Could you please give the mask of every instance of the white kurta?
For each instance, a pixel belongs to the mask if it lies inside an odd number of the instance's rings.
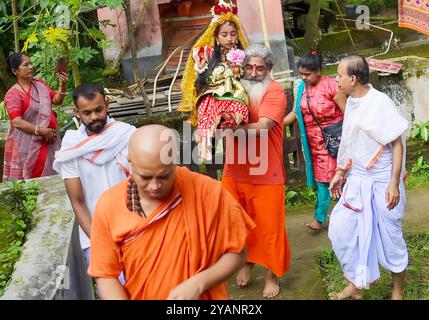
[[[76,130],[71,130],[67,131],[63,139],[61,150],[56,153],[56,158],[53,166],[63,179],[80,178],[86,205],[92,217],[97,202],[102,193],[115,185],[127,177],[129,169],[127,158],[128,156],[128,142],[131,135],[136,130],[134,126],[108,118],[105,129],[99,134],[91,136],[87,135],[84,125],[82,125]],[[90,246],[90,240],[80,226],[79,231],[81,247],[84,250]]]
[[[351,161],[351,171],[343,190],[343,194],[332,212],[329,227],[329,236],[335,253],[340,262],[345,277],[358,288],[363,288],[378,280],[380,276],[379,263],[387,270],[397,273],[404,271],[408,264],[408,255],[405,241],[403,237],[401,225],[404,215],[406,201],[404,184],[402,179],[399,186],[400,192],[400,201],[394,209],[388,210],[386,204],[386,191],[392,176],[392,151],[391,142],[403,134],[408,125],[406,120],[397,112],[393,103],[387,96],[372,88],[365,97],[357,99],[349,98],[347,102],[345,125],[343,136],[344,145],[340,149],[340,167]],[[379,110],[374,110],[382,106]]]

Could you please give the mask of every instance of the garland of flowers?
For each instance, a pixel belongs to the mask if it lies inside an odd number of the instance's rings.
[[[238,79],[243,75],[243,71],[242,66],[245,56],[245,54],[243,50],[232,48],[227,53],[225,56],[226,60],[222,59],[223,61],[214,69],[212,73],[208,78],[209,84],[216,84],[221,82],[230,77]]]

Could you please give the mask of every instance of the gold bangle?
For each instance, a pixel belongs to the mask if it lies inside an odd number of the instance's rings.
[[[58,94],[63,95],[67,95],[67,92],[64,92],[58,91]]]
[[[39,125],[36,125],[34,133],[36,136],[39,136]]]

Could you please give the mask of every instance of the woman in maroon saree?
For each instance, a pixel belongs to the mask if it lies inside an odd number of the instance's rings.
[[[5,103],[11,122],[9,133],[5,146],[3,173],[3,181],[28,179],[57,174],[52,167],[55,152],[60,148],[61,142],[55,116],[52,109],[52,104],[62,104],[66,93],[67,75],[63,73],[59,74],[60,85],[58,94],[52,90],[43,80],[33,77],[33,69],[29,56],[22,53],[12,53],[7,60],[7,69],[16,79],[16,84],[9,89],[5,97]]]

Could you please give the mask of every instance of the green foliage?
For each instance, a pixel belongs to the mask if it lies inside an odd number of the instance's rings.
[[[347,3],[347,4],[359,6],[360,5],[365,5],[369,7],[371,13],[377,13],[380,9],[384,7],[384,1],[382,0],[348,0]]]
[[[98,52],[97,50],[87,47],[83,48],[81,48],[74,47],[70,49],[69,56],[70,61],[74,61],[78,64],[81,62],[86,63],[90,61]]]
[[[31,56],[32,62],[36,70],[36,76],[43,79],[51,88],[58,88],[59,85],[58,76],[53,70],[52,66],[56,66],[56,65],[62,54],[61,51],[55,49],[54,47],[50,46],[46,43],[40,43],[40,50],[35,51]]]
[[[335,0],[322,0],[322,7],[327,8],[329,8],[334,5],[335,7]]]
[[[429,120],[425,122],[421,122],[415,125],[415,126],[411,132],[411,138],[415,140],[420,141],[428,142],[429,138]]]
[[[9,120],[9,118],[6,108],[4,101],[1,101],[0,104],[0,120]]]
[[[410,263],[407,269],[405,291],[405,298],[411,300],[425,300],[429,299],[429,269],[427,265],[429,258],[429,233],[419,233],[417,234],[410,234],[405,237],[408,249]],[[343,278],[343,274],[339,263],[332,249],[324,249],[316,258],[316,262],[318,263],[324,287],[327,295],[331,292],[337,292],[342,290],[347,284]],[[368,300],[381,300],[390,299],[391,287],[391,273],[383,269],[381,271],[381,277],[377,284],[375,284],[368,290],[363,290],[364,298]]]
[[[0,296],[2,295],[5,288],[8,285],[15,263],[19,258],[26,234],[30,230],[32,221],[32,212],[36,209],[37,197],[39,187],[35,182],[14,181],[6,183],[6,189],[2,191],[0,202],[6,209],[1,217],[2,221],[0,232],[0,250],[2,247],[5,249],[0,251]]]
[[[87,63],[100,54],[102,49],[110,44],[105,38],[104,34],[99,30],[96,20],[85,20],[82,11],[88,12],[102,6],[106,6],[112,9],[122,6],[123,0],[27,0],[18,0],[20,3],[18,13],[18,17],[20,28],[20,40],[24,41],[22,51],[29,53],[32,58],[33,66],[38,70],[37,75],[45,80],[51,86],[56,87],[58,79],[55,70],[60,57],[64,57],[69,64],[69,68],[72,72],[74,82],[78,84],[81,80],[79,69],[83,69]],[[12,17],[0,18],[0,30],[11,32]],[[11,12],[10,5],[2,2],[4,6],[0,4],[0,11]],[[9,46],[5,51],[10,51]]]
[[[316,193],[313,189],[306,186],[304,187],[300,187],[296,188],[293,190],[288,186],[286,186],[286,206],[290,208],[299,207],[310,207],[315,205],[316,197]]]
[[[429,121],[425,121],[427,122],[421,122],[415,125],[415,126],[411,132],[411,138],[417,141],[421,141],[425,143],[428,143],[429,137]],[[425,161],[423,156],[420,151],[420,155],[417,159],[413,166],[411,171],[412,173],[416,173],[422,170],[426,170],[429,169],[429,163]]]
[[[415,188],[419,186],[424,185],[429,183],[429,170],[425,169],[422,169],[410,174],[405,181],[407,188]]]
[[[429,169],[429,165],[428,163],[424,161],[422,154],[416,161],[413,166],[411,172],[413,173],[417,172],[421,170]]]

